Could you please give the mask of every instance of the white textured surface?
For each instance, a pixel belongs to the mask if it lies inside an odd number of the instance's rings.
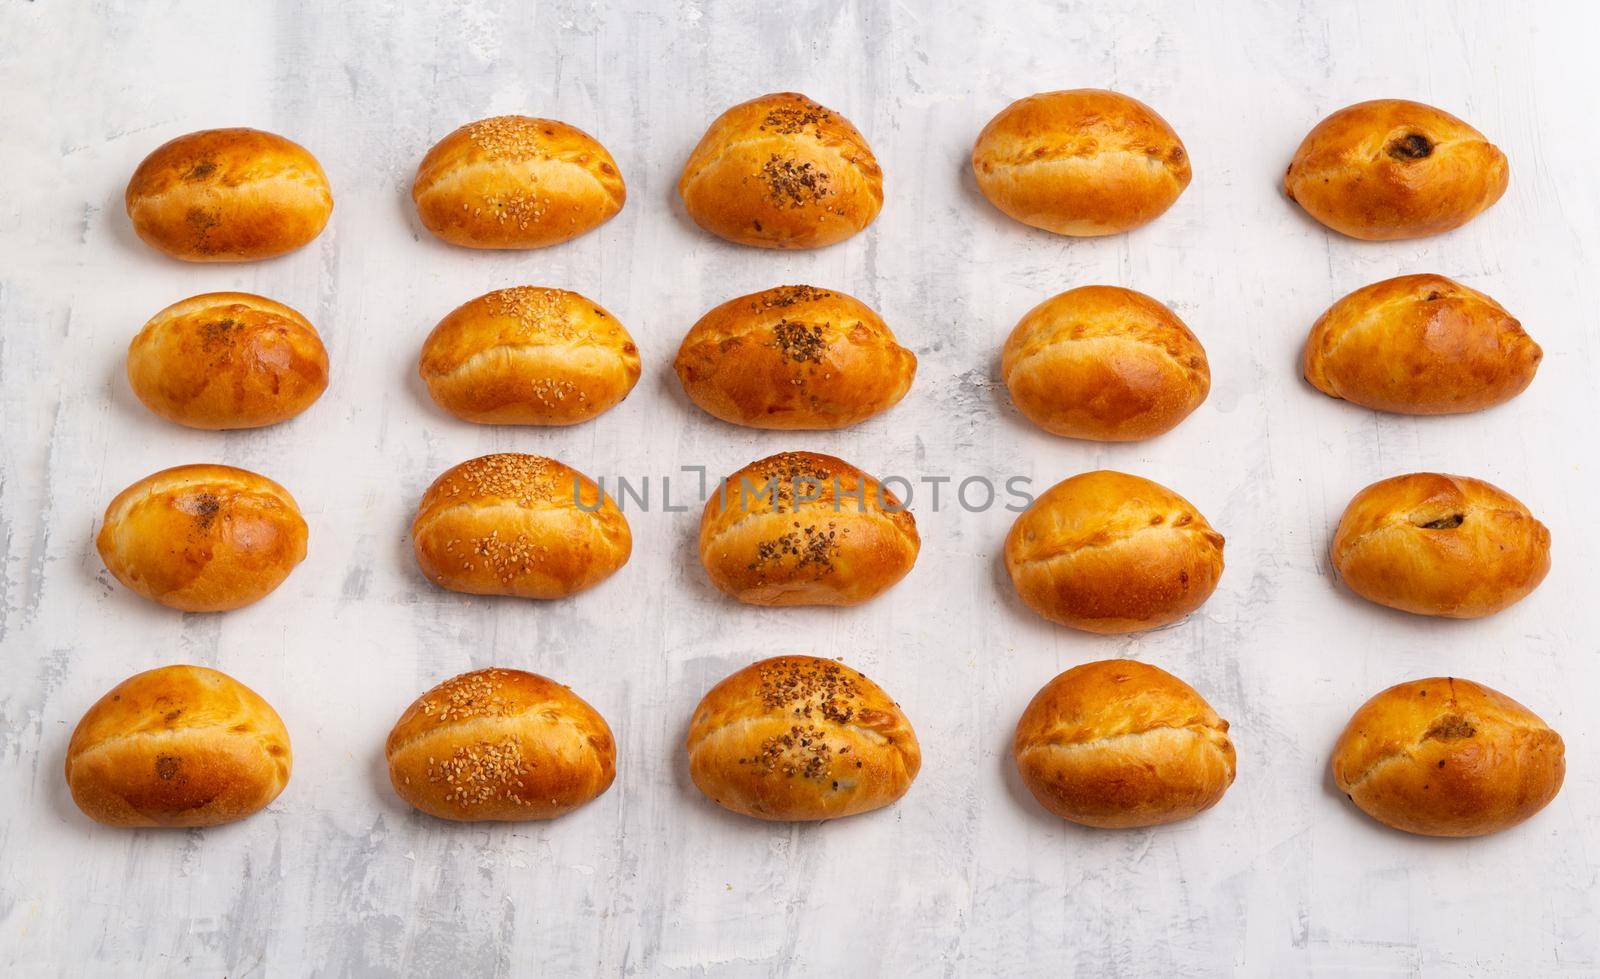
[[[5,190],[0,196],[0,972],[21,975],[1035,974],[1572,973],[1600,972],[1600,816],[1595,428],[1600,249],[1594,4],[1401,3],[967,4],[965,12],[894,2],[674,3],[9,3],[0,7]],[[1037,486],[1102,465],[1149,475],[1191,498],[1228,538],[1227,571],[1213,600],[1179,627],[1115,640],[1056,630],[1018,605],[997,556],[1012,514],[914,505],[925,546],[913,575],[877,603],[855,610],[759,611],[714,594],[694,558],[697,512],[633,514],[634,560],[600,589],[553,605],[470,598],[433,589],[415,571],[405,531],[420,491],[446,466],[493,449],[550,453],[594,475],[725,472],[766,453],[799,446],[836,453],[879,475],[1030,475]],[[795,649],[845,657],[895,694],[919,731],[927,763],[911,793],[894,809],[825,826],[771,826],[723,814],[688,784],[679,746],[690,709],[710,683],[759,655]],[[1067,666],[1121,654],[1156,662],[1194,683],[1233,724],[1241,761],[1235,788],[1201,819],[1148,832],[1085,832],[1046,816],[1017,782],[1006,751],[1014,719],[1038,686]],[[65,743],[82,710],[129,673],[177,661],[217,666],[262,692],[284,716],[296,745],[293,782],[264,814],[209,832],[125,832],[94,826],[74,809],[60,776]],[[1444,672],[1481,680],[1527,703],[1566,736],[1571,767],[1564,793],[1529,825],[1487,840],[1442,843],[1385,831],[1346,804],[1325,775],[1330,742],[1362,699],[1396,681]],[[622,747],[617,785],[589,808],[550,825],[453,826],[411,814],[389,792],[380,755],[387,728],[419,691],[450,674],[492,664],[529,668],[566,681],[609,717]],[[845,433],[793,436],[735,430],[692,409],[669,371],[678,340],[702,311],[732,296],[788,281],[840,288],[874,305],[922,361],[914,390],[896,411]],[[1144,445],[1102,446],[1051,439],[1020,421],[994,379],[1000,342],[1023,311],[1056,291],[1091,282],[1123,283],[1169,302],[1206,343],[1215,377],[1211,399],[1174,433]],[[1371,280],[1435,270],[1492,294],[1521,318],[1548,356],[1526,395],[1488,414],[1430,420],[1380,416],[1319,396],[1297,377],[1303,334],[1331,301]],[[1348,496],[1376,478],[1423,468],[1483,476],[1521,497],[1553,530],[1555,571],[1529,600],[1486,622],[1434,622],[1372,607],[1334,586],[1324,547]],[[994,111],[1032,90],[1111,86],[1151,102],[1177,128],[1194,158],[1195,182],[1168,215],[1130,236],[1072,242],[1008,222],[979,198],[966,163],[972,139]],[[588,426],[551,431],[474,428],[435,411],[414,373],[418,343],[442,314],[477,293],[522,282],[576,288],[616,312],[641,345],[647,374],[627,402]],[[886,209],[868,233],[821,253],[781,254],[728,246],[696,231],[676,202],[677,169],[709,120],[732,102],[783,88],[802,90],[854,120],[886,170]],[[311,523],[310,557],[274,596],[230,615],[183,616],[142,601],[113,583],[91,545],[105,502],[126,484],[162,467],[201,460],[243,465],[287,484]],[[1382,96],[1416,97],[1464,116],[1508,152],[1513,177],[1504,201],[1456,234],[1414,242],[1370,245],[1327,234],[1280,195],[1280,174],[1305,130],[1342,104]],[[595,234],[544,252],[481,254],[439,245],[416,224],[407,193],[415,164],[433,141],[466,120],[509,111],[559,117],[599,136],[619,161],[630,188],[626,210]],[[330,174],[338,204],[327,232],[303,252],[269,263],[206,267],[169,262],[136,241],[121,207],[127,175],[156,144],[186,131],[229,124],[269,128],[311,147]],[[150,314],[177,298],[220,288],[261,292],[305,311],[332,351],[332,388],[305,417],[254,434],[186,432],[143,411],[122,376],[125,344]]]

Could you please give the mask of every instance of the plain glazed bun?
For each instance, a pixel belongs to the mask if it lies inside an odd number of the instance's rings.
[[[1047,619],[1076,629],[1103,634],[1127,633],[1152,629],[1178,621],[1207,601],[1222,575],[1224,539],[1187,500],[1150,480],[1104,469],[1071,477],[1046,491],[1016,520],[1005,542],[1005,564],[1018,594],[1029,607]]]
[[[1520,394],[1531,382],[1542,358],[1541,348],[1523,330],[1518,320],[1490,297],[1437,274],[1406,275],[1369,285],[1337,301],[1313,326],[1304,352],[1304,376],[1323,393],[1372,409],[1405,414],[1432,415],[1477,411],[1500,404]]]
[[[1093,827],[1122,828],[1158,825],[1186,819],[1215,805],[1234,781],[1236,759],[1227,724],[1193,688],[1160,668],[1121,658],[1087,664],[1059,674],[1037,693],[1018,721],[1012,752],[1023,781],[1040,804],[1059,817]]]
[[[318,161],[303,147],[278,135],[247,128],[205,130],[179,137],[154,150],[137,168],[126,189],[125,205],[135,230],[146,243],[174,258],[198,262],[250,261],[282,255],[306,245],[320,234],[332,213],[333,201],[328,181]]]
[[[632,551],[629,525],[613,500],[588,477],[555,460],[533,455],[503,453],[474,458],[443,473],[424,494],[412,527],[413,549],[422,572],[439,587],[466,593],[544,599],[562,598],[596,585],[625,565]]]
[[[1333,113],[1311,130],[1296,152],[1283,180],[1286,194],[1326,227],[1358,239],[1385,240],[1422,237],[1456,229],[1499,200],[1508,185],[1508,163],[1503,153],[1476,130],[1458,118],[1428,105],[1402,100],[1377,100],[1356,104]]]
[[[1331,544],[1331,560],[1349,589],[1375,603],[1418,614],[1456,618],[1479,618],[1505,609],[1535,590],[1550,568],[1550,532],[1522,503],[1493,485],[1477,479],[1433,473],[1417,473],[1384,479],[1358,492],[1345,510]]]
[[[387,738],[386,755],[391,783],[401,799],[425,813],[443,819],[461,821],[512,821],[552,819],[582,807],[606,791],[616,776],[616,747],[610,728],[598,712],[564,685],[522,670],[491,668],[458,675],[427,691],[404,712]]]
[[[480,120],[458,128],[435,145],[420,163],[411,192],[421,223],[442,240],[456,245],[484,249],[531,249],[557,244],[577,237],[603,224],[622,209],[626,196],[625,184],[614,160],[599,142],[579,129],[555,120],[509,115]]]
[[[569,425],[592,419],[625,399],[641,375],[638,351],[628,331],[605,309],[579,294],[562,290],[524,286],[495,291],[466,303],[445,317],[424,342],[418,369],[436,403],[462,420],[487,424]]]
[[[66,755],[65,776],[74,802],[91,819],[107,825],[129,827],[204,827],[240,820],[261,810],[277,797],[290,779],[292,760],[289,736],[279,716],[262,697],[224,673],[198,666],[171,666],[136,674],[109,691],[86,712],[73,733]]]
[[[1150,107],[1126,95],[1094,88],[1034,94],[1012,103],[995,116],[982,131],[972,152],[972,166],[981,192],[1001,211],[1027,225],[1068,236],[1100,236],[1124,232],[1148,223],[1169,209],[1191,181],[1191,165],[1183,144],[1168,123]]]
[[[701,408],[723,421],[763,429],[802,430],[836,429],[849,426],[895,406],[911,386],[917,363],[914,353],[901,346],[876,312],[851,296],[806,286],[784,286],[732,300],[708,312],[691,328],[681,345],[674,367],[687,394]]]
[[[1210,389],[1210,372],[1205,352],[1198,339],[1170,309],[1143,293],[1113,286],[1087,286],[1061,293],[1031,310],[1020,320],[1003,347],[1002,375],[1016,405],[1029,420],[1051,434],[1097,441],[1131,441],[1149,438],[1171,430],[1204,401]]]
[[[847,606],[863,603],[893,586],[911,570],[921,546],[914,519],[894,495],[867,474],[839,458],[810,452],[786,452],[754,462],[729,476],[706,503],[698,539],[701,559],[715,587],[744,603],[768,606],[820,605]]]
[[[833,660],[791,654],[763,660],[730,675],[708,692],[695,710],[686,739],[690,773],[695,785],[716,804],[737,813],[771,821],[814,821],[854,815],[891,805],[905,794],[921,767],[921,752],[911,725],[896,703],[869,678]]]
[[[272,425],[300,414],[319,398],[328,385],[328,355],[318,333],[305,317],[290,307],[259,296],[245,293],[221,292],[194,296],[157,312],[130,344],[126,370],[134,393],[155,415],[197,429],[242,429]]]
[[[226,611],[253,603],[275,590],[306,555],[307,526],[292,495],[276,482],[248,471],[224,465],[197,464],[171,468],[146,477],[119,493],[108,506],[96,541],[99,554],[112,574],[130,590],[162,605],[188,612]]]
[[[1482,836],[1515,826],[1542,810],[1560,791],[1565,772],[1563,739],[1524,706],[1492,689],[1458,678],[1430,678],[1396,685],[1371,698],[1354,714],[1334,748],[1331,766],[1336,785],[1365,813],[1390,827],[1414,834],[1450,837]]]
[[[883,204],[882,173],[865,139],[847,119],[797,93],[767,95],[735,106],[715,120],[690,155],[679,182],[679,192],[692,219],[703,229],[735,243],[767,248],[790,249],[815,248],[833,244],[857,234],[874,220]]]

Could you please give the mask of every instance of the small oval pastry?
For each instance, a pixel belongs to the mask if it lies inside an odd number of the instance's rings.
[[[601,144],[585,132],[560,121],[511,114],[480,120],[460,127],[433,146],[419,165],[411,192],[421,224],[438,237],[454,245],[483,249],[539,249],[573,239],[603,224],[622,210],[626,197],[625,183],[614,160]]]
[[[1119,93],[1094,88],[1040,93],[1020,99],[999,112],[983,129],[973,149],[971,161],[978,186],[988,200],[1007,215],[1027,225],[1067,236],[1100,236],[1120,233],[1142,226],[1167,211],[1191,182],[1191,166],[1185,147],[1169,124],[1148,105]]]
[[[237,821],[262,810],[280,794],[291,776],[292,758],[289,736],[279,716],[262,697],[224,673],[198,666],[170,666],[135,674],[109,691],[86,712],[72,734],[65,761],[65,777],[75,804],[90,818],[102,824],[126,827],[205,827]]]
[[[188,612],[226,611],[253,603],[275,590],[306,555],[308,528],[293,497],[279,484],[258,474],[225,465],[195,464],[166,469],[138,481],[117,495],[107,508],[96,544],[107,569],[128,589],[162,605]]]
[[[1421,237],[1450,231],[1462,225],[1499,200],[1508,184],[1508,163],[1503,153],[1475,129],[1447,112],[1420,103],[1390,99],[1358,103],[1335,112],[1314,127],[1301,144],[1284,176],[1285,194],[1326,227],[1361,240],[1390,240]]]
[[[1417,614],[1456,618],[1479,618],[1503,610],[1532,592],[1549,572],[1550,532],[1520,501],[1484,480],[1428,472],[1390,477],[1367,487],[1354,496],[1341,518],[1331,546],[1331,561],[1346,585],[1357,594],[1375,603]]]
[[[1210,388],[1209,364],[1199,340],[1170,309],[1145,294],[1113,286],[1087,286],[1056,295],[1028,312],[1012,331],[1002,350],[1002,374],[1016,406],[1029,420],[1051,434],[1098,441],[1133,441],[1152,437],[1171,430],[1205,400]]]
[[[1193,688],[1164,670],[1128,659],[1093,662],[1057,675],[1036,694],[1018,721],[1012,754],[1024,783],[1042,806],[1061,818],[1093,827],[1122,828],[1159,825],[1184,820],[1214,806],[1235,780],[1236,759],[1227,724]]]
[[[1542,349],[1522,330],[1521,323],[1490,297],[1437,274],[1401,276],[1364,287],[1336,302],[1313,326],[1304,351],[1304,377],[1323,393],[1372,409],[1405,414],[1432,415],[1477,411],[1504,403],[1530,385],[1542,357]]]
[[[1392,828],[1415,834],[1448,837],[1482,836],[1516,826],[1541,810],[1560,792],[1565,772],[1563,739],[1523,705],[1485,686],[1458,678],[1429,678],[1396,685],[1372,697],[1354,714],[1335,746],[1330,764],[1336,785],[1366,814]]]
[[[823,605],[850,606],[867,601],[893,586],[911,570],[921,546],[913,516],[890,491],[862,471],[839,458],[811,452],[786,452],[756,461],[729,476],[707,502],[703,514],[699,539],[700,557],[715,587],[744,603],[767,606]]]
[[[853,815],[889,806],[904,795],[919,772],[922,754],[911,725],[897,704],[866,676],[833,660],[798,654],[764,659],[725,678],[706,694],[694,712],[686,739],[691,779],[708,798],[730,811],[769,821],[815,821]]]
[[[878,314],[852,296],[806,286],[784,286],[731,300],[708,312],[689,330],[673,365],[687,394],[702,409],[724,421],[756,428],[779,430],[816,430],[844,428],[891,408],[901,400],[913,382],[917,361],[913,353],[901,346]]]
[[[797,93],[778,93],[760,97],[732,107],[713,122],[687,160],[677,188],[690,216],[704,230],[735,243],[774,249],[819,248],[855,236],[875,219],[883,203],[882,172],[864,137],[846,118]]]
[[[307,149],[281,136],[249,128],[229,128],[190,133],[167,142],[148,155],[134,172],[125,192],[125,207],[137,234],[146,243],[172,257],[192,262],[227,262],[266,259],[294,251],[315,239],[325,227],[333,207],[332,192],[320,164]]]
[[[229,291],[198,295],[169,306],[152,317],[130,344],[126,370],[134,393],[147,408],[163,418],[191,428],[214,430],[254,428],[275,424],[300,414],[319,398],[328,385],[328,354],[316,330],[304,316],[290,307],[256,295]]]
[[[623,566],[631,555],[631,531],[616,503],[588,477],[555,460],[516,452],[482,456],[455,466],[438,477],[423,496],[412,526],[413,548],[422,573],[442,588],[473,594],[548,599],[566,597],[598,584]]]
[[[428,815],[455,821],[513,821],[554,819],[589,803],[610,788],[616,772],[616,745],[609,726],[599,713],[567,687],[536,674],[513,669],[491,668],[458,675],[427,691],[403,713],[388,737],[385,750],[392,787],[401,799]]]
[[[606,310],[578,293],[522,285],[489,293],[462,305],[445,317],[423,343],[418,370],[435,402],[461,420],[486,424],[569,425],[592,419],[624,400],[637,382],[641,369],[637,348],[627,330]]]
[[[1103,469],[1074,476],[1045,491],[1014,523],[1005,542],[1005,564],[1019,596],[1036,613],[1059,624],[1094,633],[1113,634],[1144,631],[1179,621],[1209,599],[1222,575],[1224,539],[1186,499],[1148,479]]]

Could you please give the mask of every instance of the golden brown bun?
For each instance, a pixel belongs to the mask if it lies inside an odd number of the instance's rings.
[[[1183,144],[1168,123],[1150,107],[1126,95],[1094,88],[1040,93],[1016,101],[997,114],[982,131],[972,152],[972,165],[980,189],[993,205],[1017,221],[1062,235],[1097,236],[1120,233],[1144,225],[1167,210],[1191,182],[1191,165]]]
[[[420,221],[435,235],[451,244],[482,249],[532,249],[556,244],[575,238],[603,224],[622,209],[626,196],[624,181],[613,158],[597,140],[575,127],[553,120],[511,115],[480,120],[458,128],[434,146],[420,164],[411,190]]]
[[[842,606],[861,604],[891,587],[911,570],[921,546],[914,519],[896,497],[870,476],[839,458],[810,452],[786,452],[756,461],[729,476],[708,501],[703,513],[699,541],[700,557],[715,587],[740,601],[763,606],[825,605]]]
[[[1217,804],[1235,778],[1235,750],[1227,734],[1229,726],[1194,689],[1162,669],[1120,658],[1087,664],[1061,673],[1039,690],[1018,721],[1012,752],[1023,781],[1040,804],[1059,817],[1096,828],[1121,828],[1159,825],[1189,818]]]
[[[1005,542],[1005,564],[1019,596],[1033,611],[1059,624],[1104,635],[1152,629],[1178,621],[1206,602],[1222,575],[1224,539],[1186,499],[1147,479],[1105,469],[1072,477],[1047,490],[1014,523]]]
[[[1313,326],[1304,353],[1304,376],[1323,393],[1369,408],[1405,414],[1432,415],[1477,411],[1509,400],[1530,385],[1542,356],[1542,349],[1524,332],[1518,320],[1488,296],[1439,275],[1425,274],[1398,277],[1367,286],[1337,301]]]
[[[149,245],[177,259],[199,262],[249,261],[282,255],[308,244],[320,234],[332,213],[333,201],[327,178],[315,157],[301,146],[278,135],[247,128],[198,131],[169,141],[147,156],[134,173],[125,192],[126,210],[138,235]]]
[[[248,817],[274,801],[290,779],[292,758],[288,733],[274,709],[257,694],[224,673],[198,666],[169,666],[137,674],[117,685],[88,710],[73,733],[65,761],[66,780],[75,803],[90,818],[106,825],[134,827],[195,827],[219,825]]]
[[[1351,237],[1368,240],[1391,240],[1439,234],[1459,227],[1500,199],[1508,184],[1508,163],[1503,153],[1476,130],[1458,118],[1430,106],[1403,100],[1377,100],[1356,104],[1333,113],[1311,130],[1297,151],[1283,179],[1286,194],[1322,224]]]
[[[1153,437],[1174,428],[1206,399],[1210,385],[1209,363],[1198,339],[1171,310],[1150,297],[1131,290],[1109,286],[1087,286],[1056,295],[1028,312],[1011,333],[1002,352],[1002,374],[1016,406],[1029,420],[1052,434],[1098,441],[1131,441]]]
[[[389,735],[385,750],[394,791],[406,802],[431,816],[456,821],[510,821],[551,819],[577,809],[600,795],[614,782],[616,751],[613,735],[603,717],[567,687],[535,674],[513,669],[490,668],[459,675],[432,688],[406,710]]]
[[[1533,816],[1558,794],[1565,775],[1563,739],[1523,705],[1487,687],[1459,678],[1430,678],[1396,685],[1372,697],[1354,714],[1334,748],[1331,767],[1336,784],[1365,813],[1388,826],[1415,834],[1452,837],[1481,836],[1509,828]]]
[[[1358,492],[1344,512],[1332,542],[1331,559],[1341,578],[1354,592],[1371,601],[1412,613],[1455,618],[1478,618],[1505,609],[1533,591],[1550,570],[1550,533],[1521,502],[1493,485],[1477,479],[1433,473],[1417,473],[1384,479]]]
[[[686,741],[691,776],[696,786],[713,801],[731,811],[771,821],[823,820],[857,814],[891,805],[906,793],[921,767],[921,752],[911,725],[896,703],[869,678],[835,661],[798,654],[765,659],[728,676],[705,695],[693,715]]]
[[[129,589],[162,605],[190,612],[226,611],[248,605],[271,593],[306,556],[307,526],[292,495],[278,483],[252,472],[224,465],[197,464],[170,468],[144,478],[118,494],[109,505],[96,541],[99,554],[112,574]]]
[[[723,421],[762,429],[813,430],[844,428],[897,405],[911,385],[917,362],[915,354],[899,345],[889,328],[875,312],[852,296],[805,286],[784,286],[731,300],[710,311],[693,326],[682,343],[674,365],[686,393],[701,408]]]
[[[460,464],[440,475],[425,493],[412,526],[413,546],[420,569],[438,586],[465,593],[547,599],[565,597],[598,584],[624,565],[631,554],[631,534],[627,521],[614,502],[589,478],[554,459],[515,453],[501,453],[479,457]]]
[[[316,330],[304,316],[288,306],[248,293],[222,292],[196,296],[171,305],[155,315],[130,344],[126,371],[135,394],[153,413],[179,424],[198,429],[237,429],[269,426],[296,416],[316,401],[328,385],[328,355]]]
[[[732,242],[766,248],[789,249],[816,248],[836,243],[859,233],[875,219],[883,203],[881,171],[866,140],[846,118],[796,93],[779,93],[760,97],[733,107],[715,120],[692,152],[680,177],[679,192],[691,217],[701,228]]]
[[[487,424],[570,425],[594,418],[625,398],[640,378],[639,354],[628,331],[607,311],[581,295],[563,290],[523,286],[490,292],[461,306],[442,319],[423,344],[418,370],[437,404],[463,420]]]

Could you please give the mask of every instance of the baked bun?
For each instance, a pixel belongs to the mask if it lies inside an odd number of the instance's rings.
[[[1475,411],[1501,404],[1523,391],[1531,383],[1542,356],[1542,349],[1523,330],[1518,320],[1491,298],[1437,274],[1406,275],[1369,285],[1337,301],[1313,326],[1304,352],[1304,375],[1311,384],[1328,395],[1372,409],[1405,414],[1432,415]]]
[[[918,359],[900,344],[876,312],[851,296],[806,286],[783,286],[732,300],[710,311],[690,329],[673,365],[688,396],[703,409],[723,421],[762,429],[799,430],[837,429],[849,426],[895,406],[911,386]]]
[[[300,145],[274,134],[245,127],[199,131],[171,140],[155,150],[138,166],[125,191],[125,205],[135,231],[146,243],[172,257],[193,262],[250,261],[278,256],[305,246],[320,234],[332,213],[333,201],[327,178],[315,157]]]
[[[553,459],[517,453],[499,453],[476,458],[455,466],[437,478],[423,496],[412,529],[413,547],[422,572],[439,587],[466,593],[548,599],[566,597],[598,584],[623,566],[631,555],[631,531],[618,506],[590,478]]]
[[[212,430],[254,428],[275,424],[300,414],[321,396],[328,383],[328,355],[316,330],[304,316],[288,306],[248,293],[222,292],[196,296],[171,305],[153,316],[130,344],[126,368],[133,391],[144,405],[161,417],[187,427]]]
[[[1044,92],[1015,101],[996,115],[981,132],[972,154],[972,166],[980,189],[992,204],[1011,217],[1030,226],[1068,236],[1100,236],[1124,232],[1146,224],[1168,210],[1190,183],[1191,169],[1185,147],[1168,123],[1149,106],[1121,93],[1092,89]]]
[[[1187,819],[1215,805],[1235,780],[1235,750],[1227,734],[1229,726],[1194,689],[1162,669],[1124,658],[1084,664],[1056,676],[1036,694],[1018,721],[1012,752],[1022,779],[1039,803],[1059,817],[1096,828],[1123,828],[1159,825]]]
[[[1458,118],[1430,106],[1403,100],[1377,100],[1356,104],[1333,113],[1311,130],[1296,152],[1283,180],[1286,194],[1322,224],[1345,235],[1366,240],[1389,240],[1422,237],[1456,229],[1499,200],[1508,185],[1508,165],[1505,155],[1476,130]]]
[[[921,752],[910,722],[891,698],[867,677],[833,660],[790,654],[763,660],[726,677],[705,695],[694,712],[686,740],[691,777],[698,788],[714,802],[734,812],[770,821],[813,821],[849,816],[891,805],[905,794],[921,767]]]
[[[1477,479],[1433,473],[1417,473],[1384,479],[1358,492],[1344,511],[1332,542],[1330,559],[1349,589],[1372,602],[1418,614],[1456,618],[1478,618],[1503,610],[1535,590],[1550,569],[1550,533],[1521,502],[1493,485]]]
[[[1103,469],[1074,476],[1045,491],[1014,523],[1005,542],[1005,564],[1018,594],[1031,609],[1051,621],[1088,632],[1112,634],[1149,630],[1181,620],[1204,603],[1214,590],[1223,571],[1224,539],[1187,500],[1148,479]]]
[[[1157,436],[1175,427],[1206,399],[1211,384],[1208,361],[1199,340],[1170,309],[1150,297],[1131,290],[1109,286],[1087,286],[1061,293],[1028,311],[1003,345],[1002,374],[1016,406],[1028,419],[1051,434],[1100,441],[1133,441]]]
[[[640,360],[631,336],[613,315],[579,294],[563,290],[523,286],[490,292],[455,309],[438,324],[423,344],[418,370],[438,405],[463,420],[487,424],[568,425],[592,419],[626,398],[640,376]]]
[[[246,818],[270,804],[288,783],[292,764],[289,736],[280,717],[263,698],[226,674],[200,666],[169,666],[133,675],[100,698],[79,721],[66,751],[65,776],[74,802],[90,818],[105,825],[132,827],[197,827],[218,825]]]
[[[509,115],[480,120],[460,127],[436,144],[420,163],[411,192],[421,223],[442,240],[460,246],[484,249],[533,249],[557,244],[580,236],[606,222],[622,209],[627,194],[615,161],[601,144],[582,130],[555,120]]]
[[[567,687],[536,674],[512,669],[491,668],[462,674],[437,685],[414,702],[400,718],[387,739],[386,756],[393,789],[405,802],[434,817],[459,821],[513,821],[551,819],[580,808],[606,791],[615,778],[617,747],[604,717]]]
[[[715,587],[744,603],[767,606],[823,605],[848,606],[863,603],[893,586],[911,570],[921,546],[914,519],[896,497],[870,476],[839,458],[811,452],[786,452],[756,461],[729,476],[708,501],[703,513],[699,541],[700,557]]]
[[[1354,714],[1334,748],[1331,765],[1336,784],[1359,808],[1378,821],[1401,831],[1430,836],[1463,837],[1486,835],[1518,825],[1545,807],[1560,792],[1565,772],[1563,739],[1524,706],[1492,689],[1458,678],[1429,678],[1396,685],[1372,697]]]
[[[97,549],[108,570],[127,588],[159,604],[189,612],[225,611],[248,605],[271,593],[306,556],[307,526],[292,495],[276,482],[246,470],[222,465],[198,464],[170,468],[144,478],[118,494],[108,506],[97,539]]]
[[[679,192],[692,219],[705,230],[730,241],[763,248],[800,249],[827,246],[856,235],[875,219],[883,203],[881,170],[863,135],[844,117],[795,92],[767,95],[735,106],[715,120],[690,155],[679,182]]]

